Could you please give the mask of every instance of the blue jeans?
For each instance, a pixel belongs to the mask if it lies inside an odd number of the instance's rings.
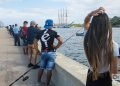
[[[55,64],[56,52],[42,52],[40,59],[41,57],[40,62],[39,64],[41,70],[42,69],[53,70],[55,66]]]

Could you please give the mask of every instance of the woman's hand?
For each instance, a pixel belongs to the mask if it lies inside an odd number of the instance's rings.
[[[106,10],[102,7],[100,7],[100,8],[91,12],[85,17],[84,23],[84,27],[87,31],[89,29],[90,25],[90,21],[92,16],[97,16],[101,13],[104,13],[105,11]]]
[[[98,8],[100,9],[95,10],[90,13],[89,12],[89,16],[97,16],[101,13],[104,13],[105,11],[106,10],[102,7]]]

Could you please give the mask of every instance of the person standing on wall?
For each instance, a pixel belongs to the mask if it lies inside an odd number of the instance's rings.
[[[26,21],[23,22],[23,27],[21,28],[22,32],[22,36],[23,44],[23,48],[24,54],[28,54],[27,42],[27,38],[28,26],[27,28],[28,22]]]
[[[14,26],[10,25],[10,35],[14,36],[13,35],[13,27]]]
[[[15,26],[13,24],[11,28],[12,35],[14,38],[14,31],[13,30]]]
[[[44,28],[45,28],[44,30],[40,31],[36,38],[38,42],[39,39],[41,43],[41,56],[40,65],[39,63],[40,68],[38,74],[38,81],[41,82],[41,78],[43,74],[45,68],[46,70],[47,68],[47,77],[46,86],[49,86],[52,74],[52,70],[54,69],[55,65],[56,51],[62,44],[62,39],[58,33],[56,31],[52,30],[53,26],[53,20],[49,19],[47,20],[46,20]],[[58,43],[57,45],[54,45],[54,39],[57,39]]]
[[[20,46],[20,38],[19,34],[20,30],[17,24],[16,23],[13,29],[14,37],[14,45],[17,46],[17,45]]]
[[[86,82],[86,86],[112,86],[112,74],[117,74],[117,67],[119,52],[119,48],[117,44],[113,41],[112,36],[112,29],[110,21],[108,16],[105,12],[105,9],[102,7],[100,7],[100,8],[96,10],[89,13],[85,19],[84,25],[87,30],[84,40],[84,47],[85,53],[89,63],[90,67],[88,71],[87,80]],[[92,17],[92,21],[90,23],[90,21]]]
[[[35,27],[35,28],[41,30],[41,29],[40,25],[39,27],[37,23]]]
[[[11,29],[11,25],[9,25],[10,29],[9,30],[11,36],[12,34]]]
[[[35,28],[36,24],[36,22],[35,21],[31,21],[30,23],[30,27],[28,28],[27,37],[28,50],[28,54],[30,58],[30,63],[29,61],[28,67],[33,67],[34,65],[34,69],[40,68],[38,67],[40,66],[36,65],[37,60],[36,62],[37,58],[37,57],[36,53],[39,51],[37,51],[35,46],[36,46],[34,42],[34,40],[38,32],[39,32],[38,29]]]

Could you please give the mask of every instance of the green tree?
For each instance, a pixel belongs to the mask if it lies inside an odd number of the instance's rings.
[[[112,26],[120,26],[120,17],[114,16],[111,20]]]

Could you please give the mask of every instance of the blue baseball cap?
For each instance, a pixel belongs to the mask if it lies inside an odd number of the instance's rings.
[[[53,28],[53,20],[51,19],[47,19],[45,22],[44,28],[46,29],[50,29]]]

